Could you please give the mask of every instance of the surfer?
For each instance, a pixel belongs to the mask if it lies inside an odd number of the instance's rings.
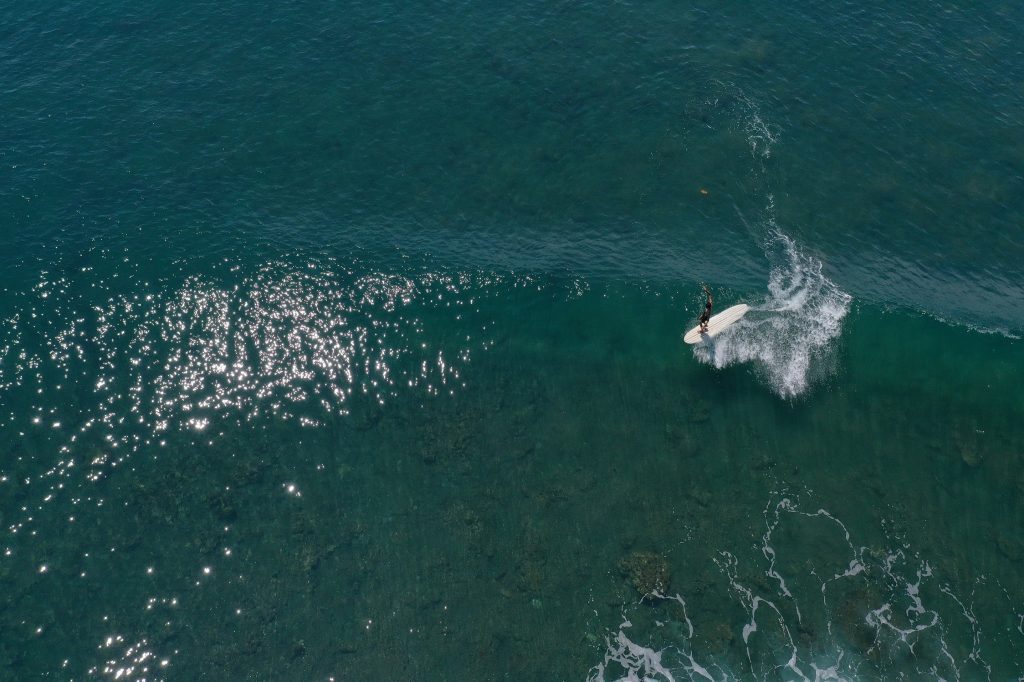
[[[707,333],[708,329],[708,323],[711,316],[713,304],[713,298],[710,290],[706,285],[702,285],[704,291],[707,297],[705,308],[699,319],[699,325],[700,333],[703,334]]]

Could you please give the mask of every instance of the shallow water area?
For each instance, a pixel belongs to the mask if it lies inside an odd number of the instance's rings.
[[[666,291],[611,285],[579,294],[571,282],[555,281],[505,291],[503,311],[514,301],[516,324],[497,324],[447,393],[399,382],[386,395],[356,390],[335,410],[291,396],[276,413],[252,397],[210,414],[217,431],[197,429],[190,409],[158,440],[117,443],[91,429],[65,446],[76,425],[35,424],[11,445],[17,463],[4,472],[17,495],[4,518],[12,530],[5,565],[17,602],[31,608],[7,665],[47,664],[56,643],[64,657],[98,670],[131,667],[144,652],[169,661],[177,675],[243,676],[254,667],[302,677],[371,670],[373,676],[496,675],[615,677],[617,632],[660,655],[676,678],[688,667],[767,677],[794,651],[797,669],[813,678],[811,665],[864,675],[969,672],[977,666],[1014,666],[1019,630],[994,615],[1016,613],[1018,542],[1007,526],[1019,487],[1018,375],[1004,370],[1015,342],[981,336],[988,349],[970,368],[958,365],[977,339],[928,319],[901,319],[867,309],[853,313],[849,342],[835,349],[837,372],[810,396],[783,402],[759,374],[742,365],[715,372],[685,359]],[[663,557],[671,577],[666,598],[640,597],[621,565],[638,550]],[[953,403],[926,383],[940,362]],[[925,360],[913,343],[924,328],[936,338]],[[490,653],[467,660],[453,654],[471,648]],[[63,619],[64,611],[95,614],[94,619]],[[565,633],[581,638],[567,656]],[[920,380],[911,394],[902,381],[908,375]],[[33,478],[46,456],[54,468]],[[546,324],[557,308],[563,324]],[[893,364],[879,367],[879,348]]]

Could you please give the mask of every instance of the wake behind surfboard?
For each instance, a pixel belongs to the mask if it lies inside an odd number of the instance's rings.
[[[693,328],[686,333],[683,338],[687,344],[695,344],[700,342],[705,339],[712,338],[739,320],[746,314],[749,309],[748,304],[737,304],[711,317],[708,322],[707,332],[701,334],[699,325]]]

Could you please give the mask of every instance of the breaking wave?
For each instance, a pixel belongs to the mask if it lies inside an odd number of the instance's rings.
[[[849,311],[851,297],[823,274],[821,262],[801,252],[791,238],[773,229],[767,247],[768,258],[773,262],[768,281],[768,293],[763,302],[752,307],[745,318],[710,341],[695,346],[694,355],[702,362],[721,368],[740,363],[753,363],[775,392],[785,398],[795,397],[806,391],[813,379],[814,359],[824,360],[832,342],[841,333],[842,321]]]
[[[718,368],[751,362],[776,393],[784,398],[792,398],[806,392],[817,372],[823,372],[829,365],[824,361],[832,343],[841,333],[841,322],[850,309],[851,297],[824,274],[821,261],[805,253],[776,225],[768,162],[773,147],[780,140],[780,133],[762,117],[757,104],[733,86],[719,84],[727,90],[733,90],[741,132],[750,146],[754,184],[767,194],[766,218],[761,224],[752,226],[740,215],[752,237],[762,240],[770,269],[766,296],[760,304],[753,305],[745,318],[715,338],[695,346],[694,355],[698,360]]]

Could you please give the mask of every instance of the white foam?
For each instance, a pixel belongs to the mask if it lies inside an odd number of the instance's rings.
[[[741,90],[730,84],[720,83],[727,91],[732,91],[738,106],[739,125],[749,144],[754,162],[751,171],[756,182],[767,194],[766,216],[762,224],[746,227],[757,238],[763,238],[765,252],[770,268],[767,295],[761,305],[755,305],[745,318],[709,342],[695,346],[694,354],[697,359],[718,368],[741,363],[752,363],[776,393],[787,399],[804,393],[810,385],[814,361],[827,354],[830,344],[841,333],[841,323],[849,309],[851,297],[823,274],[822,262],[801,251],[793,240],[780,230],[774,219],[774,201],[771,193],[767,163],[780,137],[779,130],[762,118],[758,105]]]
[[[752,552],[738,541],[710,556],[729,592],[746,617],[729,624],[743,650],[723,656],[709,645],[718,634],[701,628],[726,610],[715,606],[716,614],[698,613],[693,620],[683,594],[656,594],[663,602],[676,601],[681,607],[675,614],[648,604],[634,604],[607,633],[600,663],[591,669],[587,682],[610,680],[765,680],[788,679],[810,681],[875,679],[879,678],[955,680],[992,677],[992,666],[982,655],[983,647],[999,645],[986,641],[975,604],[975,589],[966,600],[943,581],[928,560],[907,547],[884,551],[857,544],[842,520],[817,504],[804,510],[798,499],[783,496],[769,501],[763,512],[766,531]],[[837,549],[797,560],[788,553],[805,551],[801,540],[823,533],[835,535]],[[853,628],[868,628],[874,640],[854,646],[849,640]],[[797,600],[808,606],[807,623],[801,623]],[[781,582],[780,556],[792,581]],[[776,579],[776,583],[750,579],[756,574]],[[865,610],[861,617],[849,611],[851,603]],[[823,523],[813,530],[803,525],[813,520]]]
[[[662,663],[662,652],[634,643],[621,628],[614,638],[605,639],[607,645],[603,662],[591,669],[588,679],[595,682],[606,680],[605,674],[613,670],[621,670],[614,679],[621,681],[636,682],[643,680],[674,682],[674,678],[671,673]]]
[[[739,363],[753,363],[775,392],[786,398],[797,396],[806,391],[811,382],[813,361],[826,355],[830,345],[841,333],[842,321],[849,311],[851,297],[823,274],[821,262],[800,251],[793,240],[772,227],[765,251],[772,265],[768,283],[768,293],[762,303],[755,305],[744,319],[710,341],[694,347],[694,357],[719,369]]]

